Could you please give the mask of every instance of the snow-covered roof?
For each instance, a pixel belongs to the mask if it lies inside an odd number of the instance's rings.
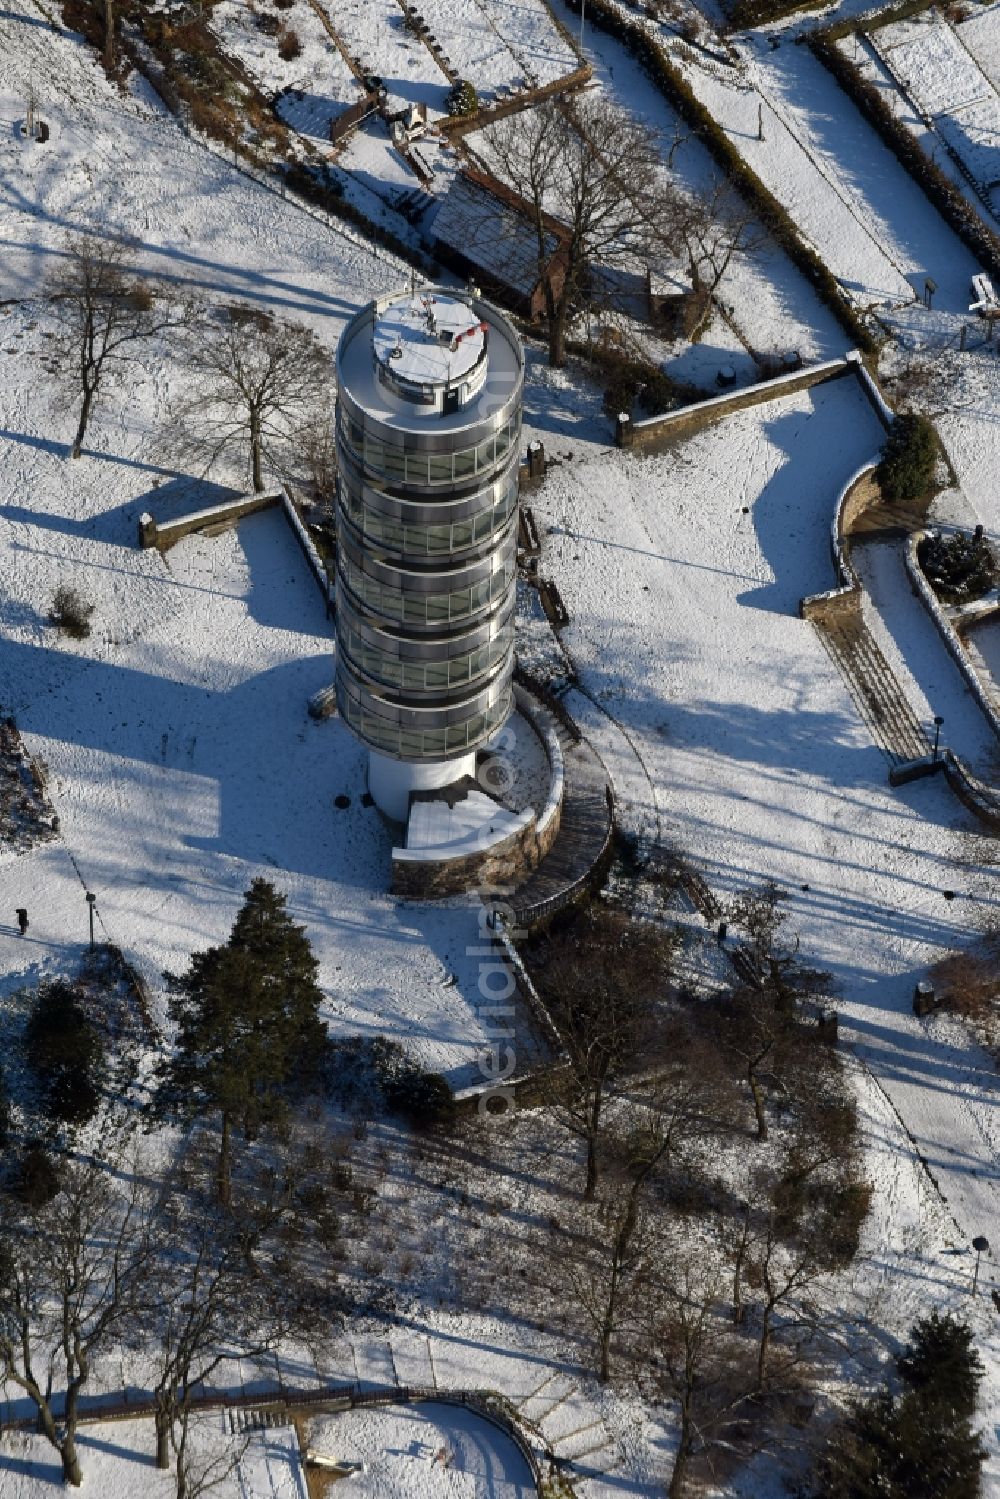
[[[468,169],[455,178],[431,224],[431,234],[440,244],[459,254],[491,280],[505,285],[525,296],[530,296],[539,280],[537,233],[528,216],[528,205],[514,193],[481,174]],[[561,226],[553,220],[547,222],[545,244],[549,259],[559,250]]]
[[[439,385],[462,379],[479,361],[485,346],[485,332],[478,316],[466,302],[438,295],[422,294],[397,298],[379,313],[373,329],[375,357],[400,380]]]

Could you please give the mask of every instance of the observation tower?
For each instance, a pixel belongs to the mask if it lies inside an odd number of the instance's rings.
[[[383,814],[405,823],[412,791],[438,789],[476,773],[476,751],[502,726],[511,711],[519,452],[524,363],[521,341],[506,318],[477,295],[428,285],[372,302],[347,323],[337,352],[337,702],[343,719],[370,751],[369,790]]]

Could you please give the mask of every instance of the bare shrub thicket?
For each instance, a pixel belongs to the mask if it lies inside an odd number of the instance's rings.
[[[94,605],[83,598],[77,589],[67,584],[58,585],[54,593],[49,613],[49,621],[73,639],[82,639],[89,636],[91,628],[90,621],[95,609]]]

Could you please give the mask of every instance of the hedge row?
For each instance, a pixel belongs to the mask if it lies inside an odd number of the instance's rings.
[[[935,4],[937,0],[901,0],[901,2],[861,16],[854,16],[833,24],[816,34],[828,40],[837,40],[857,32],[865,34],[887,25],[911,18],[928,10]]]
[[[834,313],[856,347],[868,354],[877,353],[878,343],[847,301],[838,282],[815,251],[802,238],[789,214],[750,168],[706,107],[701,103],[679,69],[670,60],[664,48],[640,25],[622,16],[608,0],[587,0],[587,15],[592,23],[616,36],[644,66],[655,84],[713,156],[732,184],[753,207],[765,228],[812,285],[821,301]],[[567,0],[572,9],[578,8],[579,0]]]
[[[947,223],[984,267],[1000,278],[1000,237],[986,226],[962,192],[929,157],[908,127],[899,120],[876,87],[863,77],[847,57],[824,34],[811,39],[809,44],[814,55],[829,71],[922,189]]]
[[[800,12],[824,9],[829,0],[735,0],[727,19],[727,31],[752,29]]]

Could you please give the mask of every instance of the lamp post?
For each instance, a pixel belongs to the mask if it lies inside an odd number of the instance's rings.
[[[978,1280],[980,1265],[981,1253],[989,1251],[989,1243],[985,1236],[978,1236],[972,1240],[972,1246],[976,1253],[976,1261],[972,1289],[972,1293],[975,1297],[977,1293]]]
[[[580,39],[579,44],[581,52],[582,52],[584,44],[584,32],[585,6],[586,0],[581,0],[581,11],[580,34]]]
[[[935,734],[933,752],[933,760],[936,762],[939,756],[939,747],[940,731],[944,721],[942,716],[936,714],[933,721],[935,728]]]
[[[93,950],[95,945],[94,938],[94,911],[97,897],[93,892],[87,891],[86,895],[89,911],[90,949]]]

